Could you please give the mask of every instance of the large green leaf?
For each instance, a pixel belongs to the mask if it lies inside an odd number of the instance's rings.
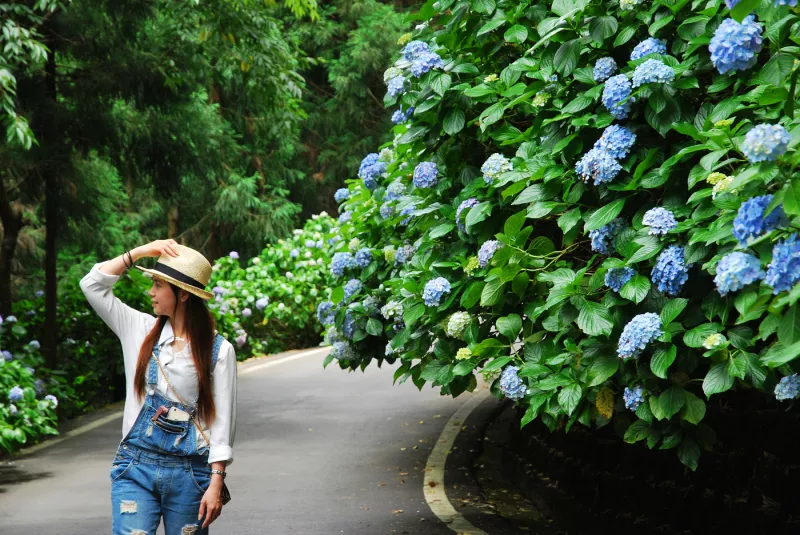
[[[601,304],[593,302],[583,299],[579,308],[579,314],[576,322],[580,329],[589,336],[610,335],[613,325],[613,321],[607,308]]]
[[[675,345],[670,345],[669,349],[657,348],[654,352],[652,359],[651,357],[650,368],[654,375],[663,379],[667,379],[667,371],[674,361],[677,354],[677,349]]]
[[[581,47],[581,42],[577,39],[565,42],[561,46],[556,52],[554,59],[554,64],[557,70],[565,76],[567,76],[572,73],[576,66],[580,55]]]
[[[703,384],[703,390],[707,397],[710,397],[711,395],[724,392],[730,389],[734,383],[734,378],[729,375],[726,363],[720,363],[713,365],[704,379]]]
[[[585,232],[597,229],[607,224],[617,217],[623,208],[625,203],[625,199],[617,199],[592,213],[587,220],[585,226]]]
[[[519,315],[515,314],[511,314],[507,316],[499,318],[496,323],[497,329],[498,331],[512,342],[515,341],[522,328],[522,321]]]

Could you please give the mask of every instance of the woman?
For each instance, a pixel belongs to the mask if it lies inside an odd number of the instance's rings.
[[[210,278],[212,266],[202,254],[173,240],[156,240],[106,262],[96,264],[79,283],[90,304],[121,341],[126,375],[126,392],[121,441],[111,467],[112,529],[114,535],[154,535],[163,514],[166,535],[192,534],[207,535],[209,525],[221,514],[225,468],[232,463],[236,408],[236,359],[233,345],[216,332],[215,321],[204,303],[214,295],[204,289]],[[149,292],[156,317],[130,308],[113,295],[112,288],[123,272],[143,257],[159,257],[154,270],[137,267],[153,278]]]

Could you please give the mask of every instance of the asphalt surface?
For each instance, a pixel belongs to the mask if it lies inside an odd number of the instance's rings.
[[[294,358],[284,355],[251,361],[239,368],[237,427],[234,448],[235,462],[229,467],[226,481],[234,498],[209,530],[218,534],[347,534],[358,535],[401,534],[450,534],[454,533],[433,515],[424,498],[422,485],[426,460],[445,423],[470,394],[455,399],[438,395],[438,388],[424,387],[421,392],[410,382],[392,386],[392,374],[398,365],[371,366],[364,372],[341,371],[334,362],[323,370],[324,351]],[[110,533],[111,517],[109,468],[121,437],[121,416],[95,429],[0,466],[0,535],[58,534],[67,535]],[[256,369],[265,362],[286,359],[282,363]]]

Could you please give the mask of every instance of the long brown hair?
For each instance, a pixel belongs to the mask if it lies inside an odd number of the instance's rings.
[[[209,427],[215,419],[215,406],[211,384],[211,370],[212,350],[215,334],[216,322],[212,314],[208,310],[203,299],[190,293],[186,305],[186,314],[184,320],[188,341],[191,347],[191,353],[198,376],[198,389],[197,416]],[[144,397],[146,388],[146,375],[153,348],[158,341],[169,316],[160,314],[157,322],[145,338],[139,352],[134,380],[134,389],[136,397],[139,401]],[[172,313],[174,318],[179,302],[180,288],[169,283],[175,296],[175,308]],[[187,403],[191,401],[182,397]]]

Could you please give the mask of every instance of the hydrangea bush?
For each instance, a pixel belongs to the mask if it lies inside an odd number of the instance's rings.
[[[796,235],[800,210],[800,177],[795,173],[800,119],[795,118],[797,68],[794,29],[800,19],[786,6],[743,0],[729,7],[723,1],[591,3],[585,0],[439,0],[426,3],[417,16],[425,20],[387,74],[386,104],[392,111],[414,109],[408,120],[393,127],[380,173],[348,180],[349,197],[340,196],[340,241],[332,255],[330,303],[321,318],[338,365],[352,370],[375,361],[401,359],[394,380],[439,386],[442,393],[455,396],[476,387],[475,372],[497,372],[491,390],[515,400],[524,410],[521,426],[539,417],[551,430],[612,425],[625,441],[675,451],[684,464],[695,470],[701,451],[714,448],[714,432],[704,421],[708,404],[742,390],[760,390],[766,405],[797,399],[800,346],[800,246]],[[353,266],[345,255],[351,238],[375,252],[368,267]],[[345,300],[345,283],[360,279],[359,292]]]
[[[264,248],[261,254],[248,260],[248,265],[244,268],[236,250],[217,260],[213,266],[209,285],[215,296],[209,303],[209,308],[216,317],[220,333],[232,342],[237,349],[237,358],[243,360],[251,356],[275,353],[289,349],[306,347],[318,343],[317,307],[326,285],[333,246],[342,240],[333,219],[324,212],[309,219],[302,229],[296,229],[290,237]],[[368,261],[364,252],[370,249],[359,248],[356,241],[345,245],[347,252],[345,264],[354,266]],[[350,195],[338,190],[335,198],[345,200]],[[364,180],[374,180],[374,170],[368,170]],[[376,167],[377,158],[373,160],[365,167]],[[338,253],[334,260],[338,260],[343,253]]]

